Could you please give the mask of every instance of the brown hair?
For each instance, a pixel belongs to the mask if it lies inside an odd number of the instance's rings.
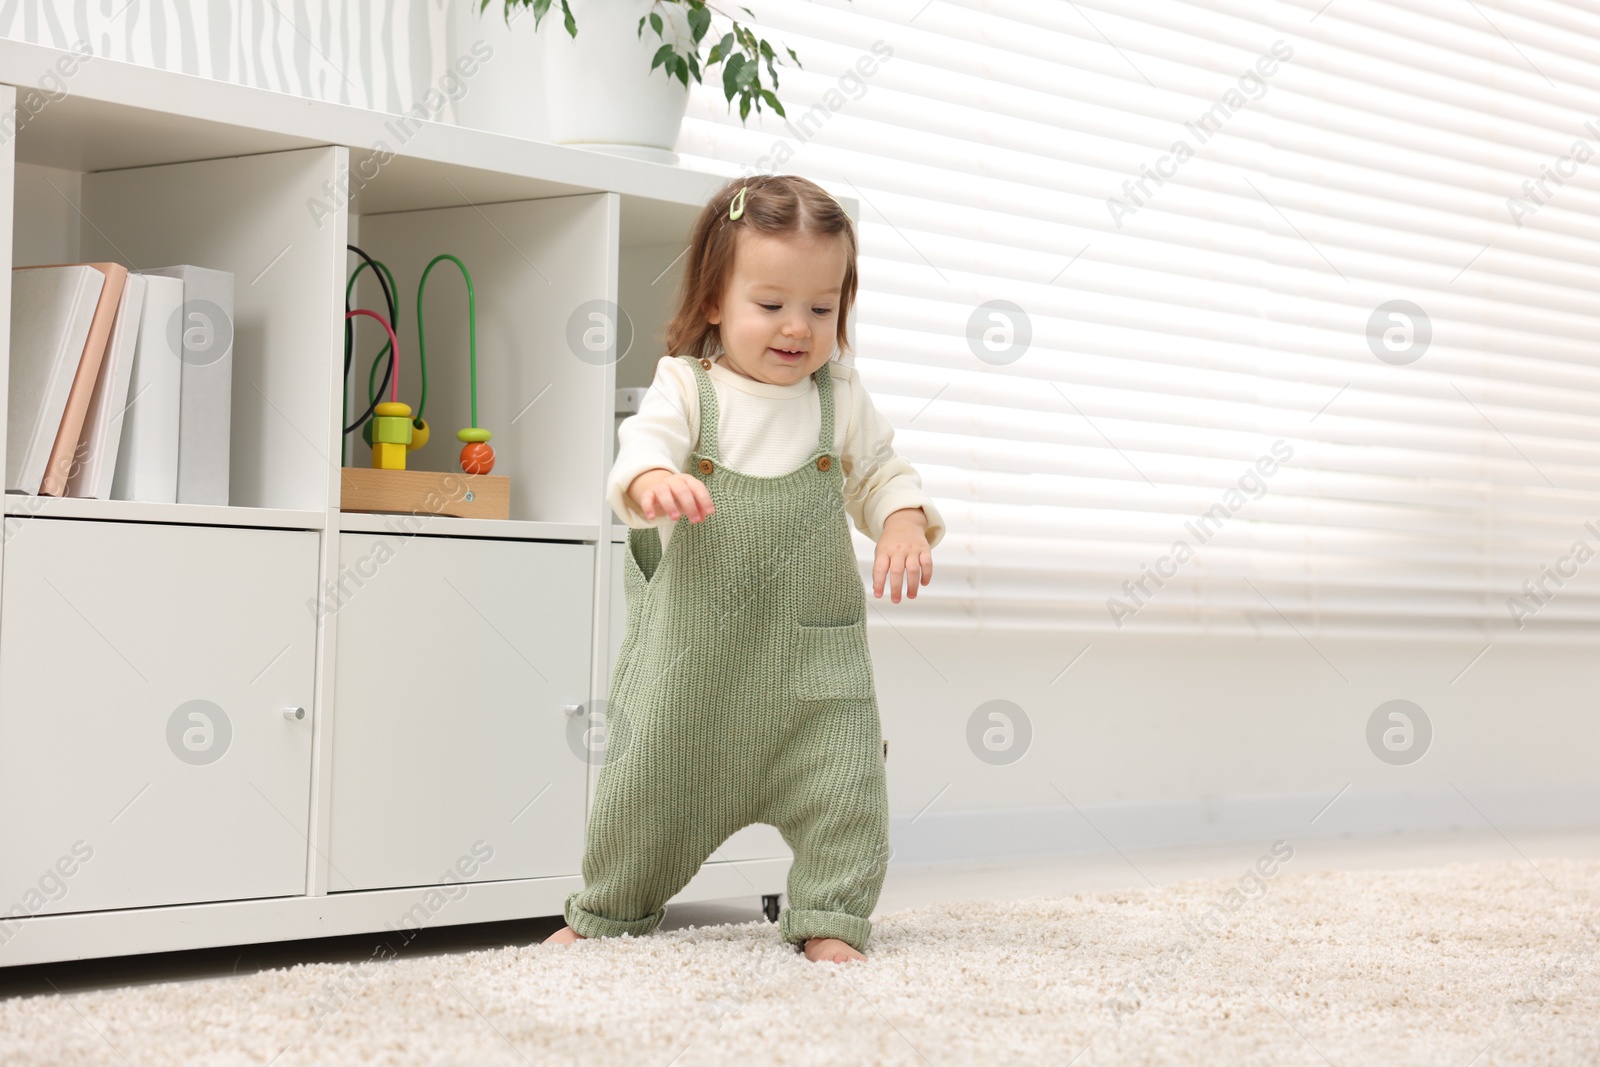
[[[742,227],[767,235],[836,236],[845,244],[846,266],[838,306],[836,348],[838,353],[853,353],[846,334],[847,320],[857,292],[857,243],[853,222],[838,201],[818,185],[802,176],[778,174],[733,178],[715,193],[703,209],[693,229],[686,267],[678,292],[676,309],[666,328],[666,352],[670,356],[710,357],[720,342],[720,328],[705,319],[713,303],[719,302],[733,273],[737,234]],[[736,221],[728,216],[740,188],[745,189],[742,214]]]

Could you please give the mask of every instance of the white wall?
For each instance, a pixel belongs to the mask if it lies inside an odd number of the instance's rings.
[[[1595,715],[1600,663],[1588,649],[1317,640],[1315,648],[1294,637],[1256,640],[985,632],[943,633],[886,625],[915,604],[869,606],[871,637],[889,752],[897,859],[1106,848],[1104,836],[1122,849],[1199,841],[1260,840],[1416,830],[1519,830],[1600,823],[1600,718]],[[1423,757],[1408,765],[1386,764],[1367,745],[1367,722],[1379,705],[1396,697],[1414,702],[1429,717],[1434,733]],[[1019,759],[1003,766],[983,762],[968,743],[967,723],[979,706],[996,698],[1014,702],[1031,722],[1032,738]]]
[[[0,0],[0,36],[71,50],[85,42],[91,55],[327,101],[545,140],[544,87],[538,75],[533,18],[521,7],[508,21],[503,0],[495,0],[483,11],[476,0],[183,0]],[[456,59],[478,58],[468,79],[446,79]],[[560,26],[559,4],[553,19],[540,22],[539,31]]]
[[[410,109],[455,47],[456,11],[469,7],[467,0],[413,0],[409,2],[318,0],[145,0],[104,3],[99,0],[0,0],[0,35],[65,49],[86,41],[93,55],[324,100],[387,111]]]

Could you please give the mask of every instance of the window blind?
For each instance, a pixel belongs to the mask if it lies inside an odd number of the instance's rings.
[[[949,522],[928,587],[894,625],[1149,633],[1564,641],[1600,634],[1600,368],[1600,64],[1600,16],[1593,5],[1529,0],[1283,0],[965,0],[823,0],[803,4],[751,0],[760,33],[794,48],[806,68],[779,68],[787,122],[766,111],[742,126],[715,79],[695,87],[679,148],[687,165],[728,173],[796,172],[860,203],[862,289],[856,315],[857,369]],[[857,536],[864,573],[873,546]]]

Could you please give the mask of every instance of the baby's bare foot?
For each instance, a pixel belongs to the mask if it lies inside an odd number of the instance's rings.
[[[822,937],[814,937],[806,940],[803,950],[808,959],[815,961],[845,962],[855,960],[865,960],[865,956],[841,939]]]
[[[586,939],[584,935],[578,934],[569,926],[565,926],[546,938],[543,943],[567,944],[579,939]]]

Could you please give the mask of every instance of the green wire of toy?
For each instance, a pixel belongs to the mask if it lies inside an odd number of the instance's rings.
[[[418,336],[419,355],[425,347],[425,335],[423,325],[423,291],[429,273],[435,264],[447,259],[455,263],[462,272],[469,296],[469,350],[471,381],[471,421],[474,428],[478,427],[476,377],[476,342],[475,293],[470,273],[458,257],[447,253],[436,256],[423,271],[419,284],[417,298]]]

